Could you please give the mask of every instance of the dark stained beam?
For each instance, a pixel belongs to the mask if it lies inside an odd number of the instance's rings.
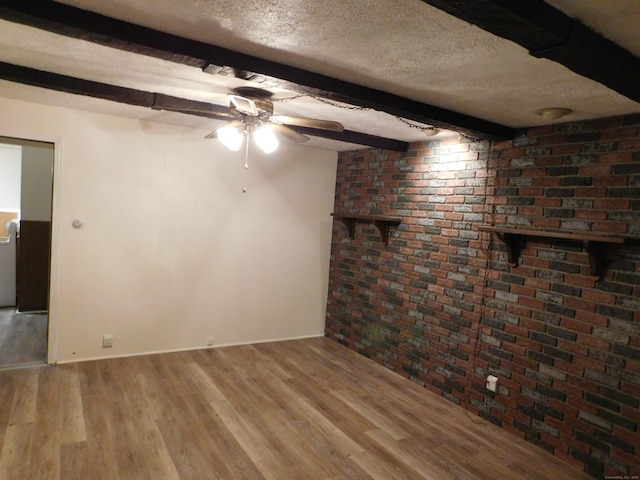
[[[346,130],[341,132],[327,131],[306,127],[296,126],[287,126],[299,133],[314,136],[320,136],[324,138],[336,140],[344,142],[357,144],[391,151],[404,152],[408,151],[410,143],[397,140],[375,136],[358,132]]]
[[[156,93],[138,90],[82,79],[0,62],[0,79],[67,93],[103,99],[126,104],[159,110],[176,111],[187,114],[225,121],[230,119],[229,109],[218,105]],[[379,148],[403,152],[408,150],[408,143],[386,138],[349,131],[341,132],[332,132],[318,129],[295,127],[291,127],[308,135],[364,145]]]
[[[541,0],[422,0],[422,1],[498,36],[512,41],[527,49],[533,57],[548,59],[563,65],[578,74],[596,81],[635,101],[640,101],[640,59],[627,50],[575,20]]]
[[[257,75],[270,83],[298,92],[321,97],[365,108],[370,108],[440,128],[453,130],[471,136],[490,139],[505,139],[514,137],[514,129],[505,126],[403,97],[279,63],[240,53],[227,49],[154,30],[48,0],[0,0],[0,18],[71,37],[139,54],[151,56],[203,69],[209,65],[218,65],[228,70],[253,76]]]

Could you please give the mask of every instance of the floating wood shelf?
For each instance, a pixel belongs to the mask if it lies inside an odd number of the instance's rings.
[[[606,244],[621,244],[625,243],[625,237],[614,236],[592,233],[569,233],[554,231],[527,229],[503,226],[482,225],[477,228],[482,231],[497,233],[500,238],[505,244],[507,252],[507,257],[509,266],[516,267],[522,243],[522,237],[531,237],[559,239],[573,241],[582,243],[584,250],[588,253],[589,259],[590,275],[594,277],[600,278],[601,274],[601,263],[602,251]]]
[[[372,223],[377,227],[380,232],[381,239],[385,244],[388,244],[389,234],[389,228],[398,226],[403,220],[399,217],[382,216],[372,215],[366,215],[343,213],[331,213],[335,218],[342,221],[346,225],[350,238],[355,238],[355,227],[356,223]]]

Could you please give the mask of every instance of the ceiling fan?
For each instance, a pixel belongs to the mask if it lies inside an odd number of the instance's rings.
[[[339,122],[286,115],[275,115],[271,92],[256,87],[240,87],[233,90],[233,94],[229,95],[230,105],[227,113],[230,121],[224,126],[210,133],[204,138],[218,138],[225,145],[233,150],[239,150],[245,136],[252,136],[259,147],[266,153],[272,152],[278,145],[277,136],[295,143],[301,143],[309,140],[309,137],[291,128],[296,126],[337,132],[341,132],[345,129]]]

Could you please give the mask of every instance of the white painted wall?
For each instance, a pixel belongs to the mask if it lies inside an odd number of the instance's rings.
[[[208,337],[213,337],[216,345],[233,344],[322,335],[326,302],[337,153],[284,144],[276,153],[266,157],[254,149],[244,181],[249,192],[243,194],[242,153],[231,153],[214,140],[204,140],[205,131],[52,107],[0,98],[0,134],[56,142],[56,162],[54,184],[50,361],[64,361],[204,347]],[[113,349],[101,349],[102,334],[114,334]],[[84,221],[81,230],[70,226],[75,218]]]
[[[22,149],[19,145],[4,144],[0,143],[0,211],[11,212],[18,212],[20,208],[21,168],[21,163]]]

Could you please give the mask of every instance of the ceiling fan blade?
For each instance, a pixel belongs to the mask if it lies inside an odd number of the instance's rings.
[[[291,125],[338,132],[344,131],[343,125],[338,122],[301,117],[282,115],[274,115],[269,118],[273,123],[283,125]]]
[[[284,125],[280,124],[272,123],[270,126],[274,131],[277,135],[281,135],[285,139],[291,142],[296,143],[302,143],[308,141],[310,137],[297,132],[290,128]]]
[[[162,94],[154,94],[153,110],[162,110],[195,115],[222,120],[236,119],[239,116],[228,107],[193,100],[189,100]]]
[[[218,130],[220,129],[216,129],[208,134],[203,138],[208,139],[217,139],[218,137]],[[243,126],[243,122],[239,120],[235,120],[227,124],[236,128]]]

